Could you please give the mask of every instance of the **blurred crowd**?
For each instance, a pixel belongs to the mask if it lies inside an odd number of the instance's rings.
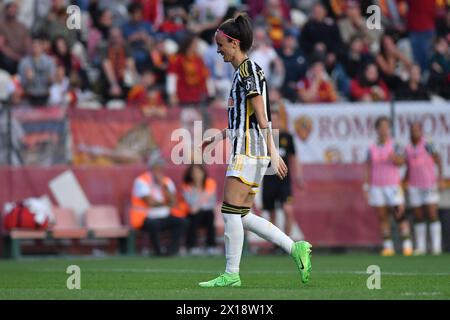
[[[233,71],[231,66],[224,63],[216,51],[214,36],[217,27],[224,20],[243,10],[250,14],[254,25],[254,45],[249,54],[265,71],[274,100],[284,98],[293,102],[322,103],[341,101],[372,101],[450,99],[450,2],[445,0],[416,1],[412,0],[189,0],[185,1],[169,0],[2,0],[0,4],[0,77],[9,79],[8,86],[1,89],[9,92],[11,105],[87,107],[100,108],[141,108],[146,114],[163,116],[169,106],[208,106],[225,107]],[[68,18],[74,18],[67,11],[68,5],[77,5],[80,9],[80,29],[67,28]]]

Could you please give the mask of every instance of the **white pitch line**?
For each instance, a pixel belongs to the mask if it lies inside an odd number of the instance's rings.
[[[401,295],[406,296],[432,296],[443,295],[443,293],[441,292],[402,292]]]
[[[89,271],[96,272],[119,272],[142,273],[183,273],[200,274],[214,272],[218,270],[185,269],[168,269],[138,268],[82,268],[82,271],[89,272]],[[396,276],[450,276],[450,273],[442,272],[426,272],[422,273],[412,272],[383,272],[382,270],[381,275]],[[250,270],[243,271],[244,273],[251,274],[297,274],[297,271],[294,269],[290,271]],[[312,271],[312,274],[344,274],[367,275],[367,272],[363,271],[345,271],[326,270],[322,271]],[[36,270],[36,272],[44,271],[45,272],[55,272],[60,271],[63,269],[55,268],[46,268],[44,269]]]

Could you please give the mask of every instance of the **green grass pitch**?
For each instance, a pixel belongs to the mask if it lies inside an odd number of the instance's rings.
[[[293,261],[289,256],[243,256],[241,264],[242,288],[217,288],[207,289],[198,287],[196,283],[215,277],[224,267],[225,258],[221,257],[187,257],[165,258],[139,257],[132,258],[122,257],[96,258],[25,258],[18,261],[0,260],[0,299],[188,299],[243,299],[247,300],[264,299],[274,300],[281,299],[450,299],[450,255],[415,257],[382,257],[375,255],[318,255],[313,255],[313,270],[310,282],[305,285],[301,283]],[[81,290],[68,290],[65,283],[70,275],[65,271],[69,265],[78,265],[81,269]],[[381,290],[369,290],[366,285],[369,276],[366,272],[369,265],[378,265],[381,270]]]

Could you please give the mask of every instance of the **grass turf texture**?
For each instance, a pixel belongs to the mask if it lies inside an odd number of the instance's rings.
[[[397,256],[393,257],[382,257],[375,255],[313,255],[313,270],[310,282],[305,285],[301,283],[293,260],[287,256],[244,256],[241,265],[242,288],[199,288],[196,283],[216,277],[224,267],[225,258],[221,257],[133,258],[27,258],[18,261],[0,260],[0,299],[186,299],[267,299],[271,300],[282,299],[450,299],[450,254],[440,256],[410,257]],[[81,269],[81,290],[67,290],[66,285],[67,277],[66,268],[70,265],[78,265]],[[366,272],[368,265],[378,265],[381,269],[381,290],[370,290],[365,286],[369,276]]]

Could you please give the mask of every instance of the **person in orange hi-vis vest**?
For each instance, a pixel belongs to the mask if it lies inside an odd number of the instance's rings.
[[[134,181],[131,198],[130,222],[132,227],[136,229],[148,231],[156,255],[175,255],[179,252],[180,241],[184,233],[186,225],[186,216],[188,212],[187,206],[177,192],[174,182],[168,177],[164,175],[165,162],[158,152],[153,152],[148,161],[148,170],[137,177]],[[163,252],[160,242],[159,235],[162,230],[169,230],[171,235],[168,248]]]
[[[205,228],[206,232],[206,237],[205,241],[206,247],[206,254],[211,255],[216,255],[220,253],[216,245],[216,234],[214,222],[214,212],[217,201],[217,185],[215,180],[208,176],[206,169],[201,164],[192,164],[187,169],[184,175],[182,189],[183,193],[183,197],[189,207],[188,223],[186,242],[186,246],[189,253],[193,255],[203,254],[203,250],[197,245],[198,232],[200,228]]]

